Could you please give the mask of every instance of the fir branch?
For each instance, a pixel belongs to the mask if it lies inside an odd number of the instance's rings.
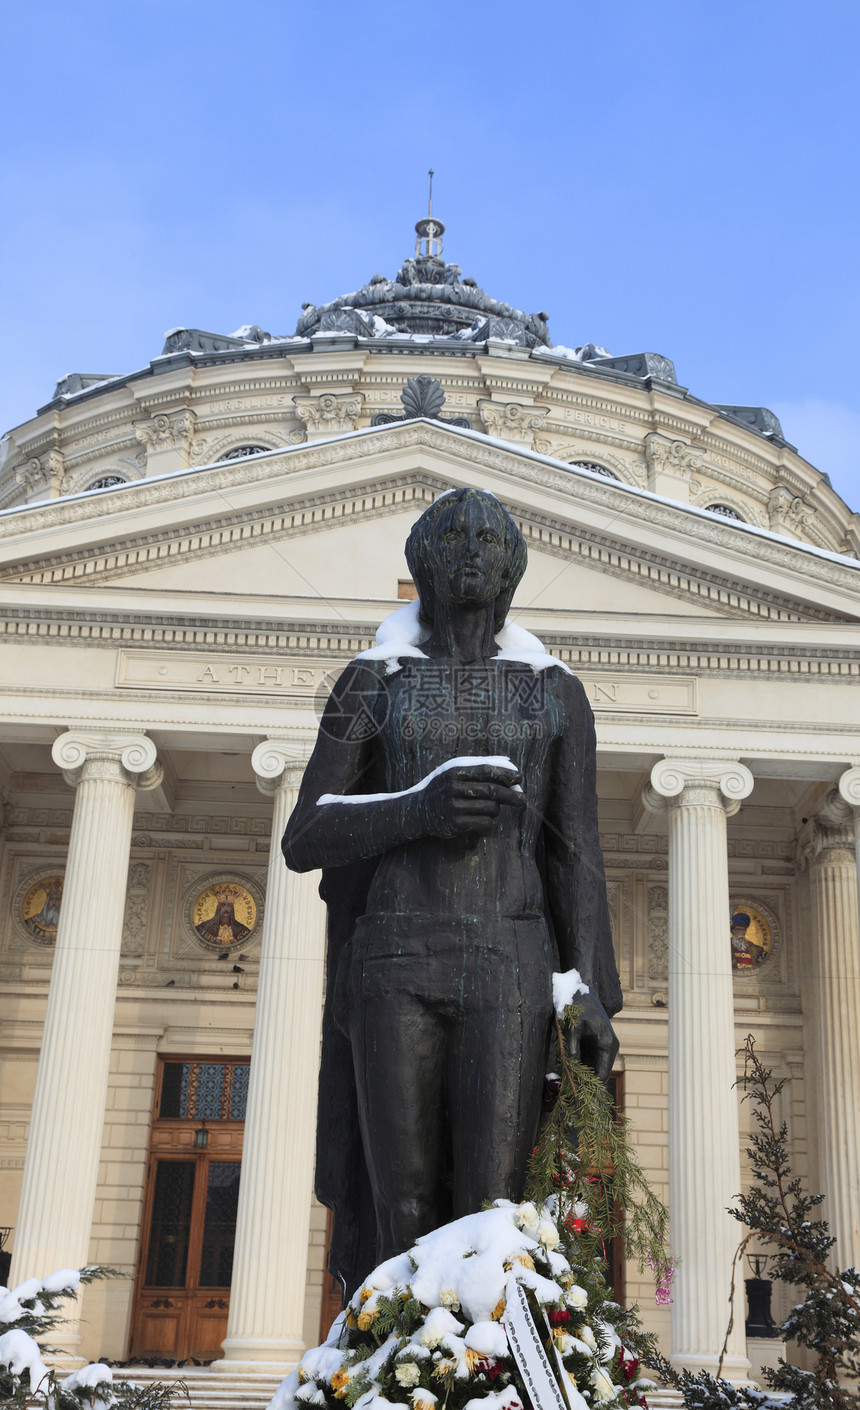
[[[556,1018],[553,1061],[561,1073],[560,1088],[531,1159],[525,1197],[540,1206],[550,1197],[556,1197],[560,1223],[579,1241],[588,1257],[602,1254],[606,1241],[623,1235],[627,1249],[643,1271],[646,1264],[654,1267],[660,1283],[672,1268],[668,1247],[668,1212],[651,1189],[634,1152],[628,1122],[614,1111],[607,1089],[590,1068],[569,1056],[564,1031],[574,1029],[581,1011],[573,1004],[565,1009],[563,1024]]]

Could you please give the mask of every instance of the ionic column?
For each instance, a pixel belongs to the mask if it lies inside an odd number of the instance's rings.
[[[242,1164],[228,1326],[219,1369],[238,1362],[269,1363],[285,1369],[293,1367],[304,1351],[303,1324],[314,1153],[326,927],[326,910],[318,894],[319,871],[300,875],[287,871],[280,850],[281,837],[297,799],[304,764],[296,761],[294,746],[271,739],[253,750],[252,761],[259,789],[273,797],[272,835]]]
[[[737,1101],[727,848],[727,820],[753,788],[753,776],[742,764],[722,761],[663,760],[651,772],[652,791],[645,801],[653,808],[661,798],[669,816],[669,1174],[672,1247],[679,1260],[672,1309],[672,1362],[678,1366],[715,1372],[726,1332],[732,1259],[739,1240],[738,1227],[725,1210],[741,1189]],[[743,1315],[736,1315],[721,1374],[730,1379],[744,1379],[748,1373]]]
[[[856,844],[857,808],[849,805],[860,770],[853,769],[840,780],[839,792],[832,792],[821,815],[815,819],[805,839],[809,865],[812,923],[809,972],[804,987],[804,1009],[808,1016],[811,1043],[816,1059],[815,1103],[817,1110],[820,1184],[826,1198],[821,1212],[837,1242],[831,1256],[840,1268],[860,1265],[860,932]]]
[[[858,885],[858,904],[860,904],[860,766],[855,765],[844,772],[838,782],[838,791],[842,799],[852,809],[855,837],[855,848]]]
[[[11,1284],[61,1269],[83,1267],[89,1260],[89,1248],[104,1119],[135,794],[136,787],[155,788],[163,776],[152,740],[142,735],[64,733],[54,743],[51,755],[76,793],[63,893],[12,1258]],[[76,1322],[70,1320],[63,1335],[52,1334],[52,1343],[74,1355],[80,1340]]]

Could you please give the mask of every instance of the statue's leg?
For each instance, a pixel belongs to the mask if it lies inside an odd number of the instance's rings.
[[[445,1085],[449,1095],[454,1161],[454,1217],[479,1210],[485,1201],[500,1198],[521,1200],[530,1156],[536,1141],[552,1017],[551,972],[548,943],[543,923],[507,922],[506,960],[477,952],[472,966],[463,1017],[450,1035]]]
[[[353,1005],[350,1027],[362,1138],[374,1197],[379,1233],[379,1261],[409,1248],[419,1236],[438,1226],[446,1217],[440,1203],[444,1141],[443,1118],[444,1027],[425,1002],[409,993],[398,993],[394,981],[387,993],[374,992]]]

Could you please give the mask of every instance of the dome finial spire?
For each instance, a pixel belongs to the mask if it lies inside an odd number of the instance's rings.
[[[442,251],[442,238],[445,228],[442,222],[434,219],[432,213],[432,185],[434,170],[429,169],[429,180],[428,216],[418,221],[415,227],[417,235],[415,258],[430,258],[441,259]],[[422,252],[422,241],[425,247]]]

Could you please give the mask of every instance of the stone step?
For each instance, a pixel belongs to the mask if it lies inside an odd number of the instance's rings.
[[[176,1397],[175,1410],[182,1410],[183,1405],[190,1403],[191,1410],[265,1410],[282,1381],[283,1376],[269,1372],[222,1373],[203,1367],[148,1367],[141,1364],[114,1368],[114,1376],[141,1385],[183,1383],[187,1390],[187,1402],[184,1395]]]
[[[192,1410],[265,1410],[281,1382],[282,1377],[263,1372],[223,1373],[202,1367],[188,1367],[180,1366],[164,1368],[133,1365],[114,1369],[115,1376],[140,1384],[182,1382],[186,1385]],[[648,1393],[647,1398],[650,1410],[677,1410],[683,1403],[680,1393],[666,1387]],[[183,1410],[184,1398],[177,1400],[175,1410]]]

